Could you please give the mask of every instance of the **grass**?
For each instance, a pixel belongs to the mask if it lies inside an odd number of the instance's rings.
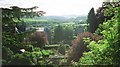
[[[45,22],[49,20],[45,20],[37,19],[26,18],[22,18],[22,20],[24,20],[26,22]]]

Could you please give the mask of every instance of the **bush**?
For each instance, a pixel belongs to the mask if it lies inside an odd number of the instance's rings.
[[[10,61],[12,57],[11,57],[13,54],[14,53],[10,50],[11,49],[4,46],[2,48],[2,57],[3,61],[2,59],[3,64],[2,62],[3,65],[9,63],[9,61]]]
[[[25,41],[31,42],[32,43],[34,47],[40,47],[41,48],[45,46],[46,43],[47,45],[48,39],[47,41],[47,36],[45,32],[37,32],[39,31],[32,33],[30,36],[25,39]]]
[[[58,51],[62,54],[65,55],[67,48],[69,45],[67,44],[60,44],[59,49],[58,47]]]
[[[77,38],[78,39],[73,40],[72,43],[72,47],[73,48],[69,49],[68,55],[69,57],[68,58],[68,62],[71,62],[72,60],[75,61],[79,61],[79,58],[81,58],[83,54],[83,52],[88,51],[90,50],[87,48],[88,43],[85,43],[84,39],[88,37],[91,39],[90,42],[92,40],[97,41],[101,39],[103,37],[96,35],[98,34],[93,34],[89,32],[85,32],[80,34],[79,34]]]
[[[10,63],[8,64],[13,65],[34,65],[33,61],[32,60],[34,57],[35,59],[35,56],[31,56],[33,55],[29,52],[25,52],[21,54],[16,54],[12,56],[12,59]]]

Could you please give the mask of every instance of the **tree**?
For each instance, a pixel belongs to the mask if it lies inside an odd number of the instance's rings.
[[[97,27],[96,24],[97,24],[97,20],[95,15],[94,8],[92,8],[88,14],[88,18],[87,21],[89,25],[88,27],[88,31],[92,33],[94,33]]]
[[[109,18],[111,19],[106,21],[97,29],[100,29],[100,33],[103,35],[103,39],[96,42],[94,41],[89,42],[89,45],[87,46],[90,50],[91,51],[87,52],[84,53],[82,59],[81,57],[79,63],[81,64],[85,64],[89,65],[87,64],[94,65],[119,65],[120,63],[120,57],[119,59],[120,55],[120,45],[119,47],[120,41],[119,42],[120,38],[119,40],[120,32],[119,33],[120,26],[120,22],[119,24],[120,19],[119,21],[120,15],[120,8],[119,6],[113,7],[114,6],[117,4],[113,3],[114,4],[110,7],[108,7],[105,9],[103,9],[108,11],[105,12],[106,16],[110,17],[109,16],[110,14],[108,13],[112,11],[110,10],[113,9],[114,13],[113,17]],[[106,4],[106,6],[110,5],[110,3],[108,4]]]
[[[72,44],[70,43],[73,38],[74,32],[73,27],[69,25],[64,25],[66,26],[62,25],[57,26],[54,30],[54,39],[55,43],[61,42],[69,44]]]
[[[68,63],[69,62],[73,61],[71,60],[75,61],[79,61],[79,58],[81,58],[83,54],[83,52],[88,51],[89,51],[87,47],[88,44],[85,43],[84,39],[89,40],[87,39],[91,39],[88,41],[92,40],[97,41],[101,39],[102,37],[96,34],[94,34],[89,32],[85,32],[80,34],[79,34],[76,39],[75,38],[72,42],[72,47],[73,48],[69,49],[68,57],[69,55],[68,59]]]
[[[64,30],[63,35],[64,33],[63,38],[63,40],[66,42],[64,43],[71,44],[72,38],[73,40],[74,31],[72,26],[68,25],[69,26],[65,26],[63,32]]]
[[[45,45],[46,44],[48,43],[47,36],[48,35],[44,32],[43,32],[35,31],[37,32],[33,32],[27,39],[26,37],[26,41],[27,41],[35,44],[32,46],[43,48]]]
[[[58,26],[54,29],[54,41],[55,43],[62,42],[63,38],[63,27],[60,25]]]
[[[34,7],[30,8],[32,9],[24,8],[20,8],[16,6],[13,6],[9,8],[2,8],[2,48],[5,52],[2,51],[2,56],[3,54],[2,59],[3,63],[1,64],[5,65],[3,64],[8,64],[11,60],[12,59],[11,56],[16,54],[19,53],[21,48],[26,48],[25,45],[26,47],[27,43],[24,43],[23,40],[24,40],[23,38],[29,33],[31,32],[17,33],[16,34],[16,29],[14,28],[16,28],[18,23],[22,23],[21,18],[24,17],[28,17],[34,14],[36,14],[33,16],[37,16],[35,15],[40,16],[44,14],[44,12],[42,11],[37,11],[39,12],[35,11],[31,11],[36,8]],[[7,56],[3,56],[5,55],[7,54]],[[29,45],[31,45],[30,43]],[[31,14],[28,14],[29,13]]]

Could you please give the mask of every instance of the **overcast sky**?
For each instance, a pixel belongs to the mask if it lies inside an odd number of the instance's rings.
[[[14,6],[25,7],[23,8],[28,7],[38,6],[40,8],[37,10],[42,10],[46,12],[46,15],[60,15],[58,16],[63,15],[72,15],[70,14],[74,15],[72,14],[77,15],[87,15],[89,11],[93,6],[95,9],[101,6],[103,1],[104,0],[0,0],[0,7],[5,7]]]

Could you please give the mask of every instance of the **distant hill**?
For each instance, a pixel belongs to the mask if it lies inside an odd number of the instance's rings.
[[[43,17],[39,17],[39,19],[49,20],[53,20],[62,21],[66,20],[67,18],[60,16],[41,16]]]
[[[86,20],[87,18],[87,16],[83,15],[84,16],[71,15],[64,15],[62,16],[44,16],[36,18],[37,19],[39,19],[51,21],[60,21],[61,22],[68,21],[75,22],[73,21]]]

